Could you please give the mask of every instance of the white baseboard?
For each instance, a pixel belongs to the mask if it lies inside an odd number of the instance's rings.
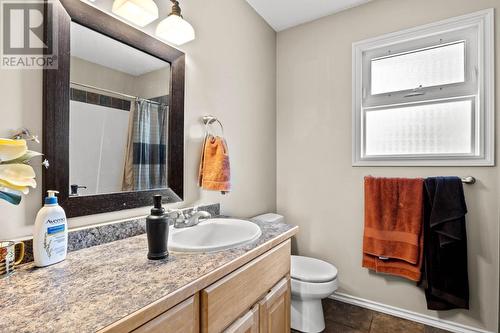
[[[341,293],[335,293],[329,298],[342,302],[354,305],[398,317],[420,323],[452,332],[459,333],[495,333],[488,331],[437,318],[407,310],[364,299]]]

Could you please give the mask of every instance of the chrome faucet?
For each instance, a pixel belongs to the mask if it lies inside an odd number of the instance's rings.
[[[201,222],[200,218],[207,219],[211,218],[211,214],[205,211],[199,211],[197,206],[195,206],[192,211],[188,214],[184,214],[181,210],[177,209],[169,210],[167,213],[169,221],[169,224],[173,224],[174,228],[183,228],[195,226]]]

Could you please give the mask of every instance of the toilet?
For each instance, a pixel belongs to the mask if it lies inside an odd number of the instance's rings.
[[[291,328],[297,331],[308,333],[315,333],[323,331],[325,327],[324,315],[321,300],[331,295],[338,287],[337,268],[331,264],[318,259],[308,257],[291,255],[291,292],[292,296],[291,309]],[[277,214],[268,213],[254,217],[252,220],[269,223],[284,222],[284,217]]]
[[[329,296],[338,288],[337,271],[336,267],[324,261],[317,259],[308,257],[291,255],[291,292],[292,296],[291,313],[291,327],[295,330],[310,333],[322,332],[325,328],[325,324],[323,310],[321,300]]]

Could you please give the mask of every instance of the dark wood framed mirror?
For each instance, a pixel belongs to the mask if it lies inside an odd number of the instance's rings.
[[[59,201],[69,217],[73,217],[141,207],[151,205],[153,195],[161,194],[166,202],[177,202],[183,200],[184,112],[184,90],[185,58],[184,53],[79,0],[61,0],[46,2],[45,41],[54,47],[57,57],[57,66],[53,69],[45,68],[43,74],[43,151],[51,166],[43,172],[43,191],[56,190],[60,192]],[[87,64],[78,71],[88,76],[88,66],[101,66],[107,62],[113,67],[96,70],[98,84],[105,81],[102,74],[109,70],[139,80],[166,63],[170,76],[163,75],[165,94],[143,96],[75,81],[73,77],[77,62]],[[155,147],[154,154],[134,149],[144,144],[135,140],[138,109],[145,107],[156,124],[145,132],[158,132],[156,141],[147,142],[148,147]],[[126,176],[142,166],[161,165],[155,172],[137,173],[130,180],[133,185],[124,186]],[[78,194],[78,186],[90,188],[78,176],[97,168],[100,179],[93,174],[85,180],[92,184],[93,190]],[[115,57],[107,48],[113,43],[118,44]],[[137,185],[141,177],[147,179],[147,185]],[[150,181],[151,176],[160,177],[161,181]],[[121,133],[120,138],[110,137],[113,133]],[[107,58],[94,60],[97,54]],[[149,78],[146,86],[155,86]],[[116,129],[120,127],[128,132],[123,133]],[[81,52],[77,57],[71,52]],[[106,157],[108,165],[102,162]],[[128,81],[115,79],[114,82]],[[98,38],[89,42],[89,38]],[[109,124],[109,129],[102,124]],[[100,144],[95,141],[100,137]]]

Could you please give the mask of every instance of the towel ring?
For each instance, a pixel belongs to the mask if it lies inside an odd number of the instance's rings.
[[[222,136],[224,137],[224,129],[222,123],[216,117],[211,115],[207,115],[202,117],[202,120],[205,126],[206,134],[209,135],[216,136],[212,134],[210,130],[210,125],[214,124],[216,122],[218,123],[221,129]]]

